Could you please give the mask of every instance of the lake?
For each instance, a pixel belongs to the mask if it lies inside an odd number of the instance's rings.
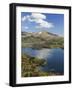
[[[38,49],[30,48],[22,48],[22,53],[24,53],[32,57],[35,57],[46,60],[47,63],[48,64],[42,67],[40,67],[42,71],[44,71],[49,72],[47,71],[55,72],[60,74],[64,74],[64,50],[60,48],[49,49],[47,48]]]

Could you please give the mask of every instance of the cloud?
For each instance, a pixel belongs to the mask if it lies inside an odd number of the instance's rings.
[[[22,19],[23,23],[26,19],[27,20],[31,17],[28,15],[27,16],[23,16]]]
[[[53,23],[51,23],[41,19],[37,20],[36,23],[40,24],[36,27],[41,28],[53,28],[54,27]]]
[[[54,27],[53,23],[46,21],[47,18],[46,15],[45,15],[41,13],[33,13],[30,15],[24,16],[22,19],[22,21],[28,20],[30,22],[35,22],[37,24],[36,28],[41,28],[41,31],[43,27],[44,29],[46,28],[50,29],[48,28],[53,28]]]
[[[32,18],[37,19],[46,19],[46,16],[44,14],[38,13],[32,13],[31,16]]]
[[[26,27],[23,28],[28,29],[27,25]]]
[[[22,26],[22,30],[25,30],[26,28],[26,30],[30,27],[24,26]]]
[[[22,16],[22,21],[25,21],[26,20],[26,16],[24,16],[23,18]]]

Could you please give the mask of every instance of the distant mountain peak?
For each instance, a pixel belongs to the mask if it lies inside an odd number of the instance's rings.
[[[24,37],[31,36],[37,37],[46,38],[46,39],[49,38],[54,38],[61,37],[56,34],[51,33],[47,31],[41,31],[39,32],[22,32],[22,36]]]
[[[40,35],[42,32],[39,32]]]

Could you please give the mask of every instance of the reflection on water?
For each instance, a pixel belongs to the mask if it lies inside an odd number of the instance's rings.
[[[37,50],[37,54],[36,57],[42,59],[46,59],[51,56],[51,50],[47,49],[43,49],[38,51]]]
[[[44,49],[44,48],[40,50],[38,50],[30,48],[24,48],[23,47],[22,52],[31,56],[36,57],[40,59],[45,59],[49,56],[51,56],[51,52],[53,52],[49,49]]]
[[[45,59],[47,61],[47,65],[41,68],[41,70],[46,71],[52,71],[63,74],[64,72],[64,50],[59,48],[57,49],[46,49],[44,48],[40,50],[31,48],[22,48],[22,53],[24,53],[33,57],[36,57],[41,59]]]
[[[38,50],[30,48],[22,48],[22,52],[34,57],[40,58],[41,59],[45,59],[49,56],[51,56],[51,52],[53,52],[49,49],[46,49],[44,48],[40,50]]]

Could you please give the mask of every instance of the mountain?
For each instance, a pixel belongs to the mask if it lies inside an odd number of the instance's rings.
[[[22,47],[37,47],[48,48],[52,48],[53,46],[56,47],[62,47],[63,49],[64,45],[64,38],[55,34],[48,32],[42,31],[44,32],[28,32],[30,33],[26,32],[22,32],[21,34],[22,40]]]
[[[31,36],[44,38],[53,37],[60,37],[58,35],[48,32],[42,31],[44,32],[28,32],[30,33],[26,32],[22,32],[21,35],[22,33],[22,37],[26,37]]]

